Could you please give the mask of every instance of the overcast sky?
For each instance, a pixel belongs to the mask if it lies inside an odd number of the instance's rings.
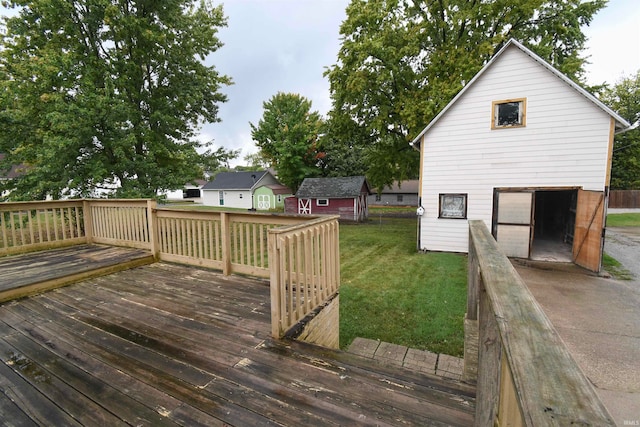
[[[312,100],[314,109],[325,115],[330,108],[329,85],[323,74],[325,68],[335,63],[340,44],[339,27],[344,18],[348,0],[225,0],[223,5],[229,26],[219,33],[225,46],[210,58],[222,73],[232,76],[235,84],[225,90],[230,100],[220,110],[221,123],[203,126],[202,133],[203,140],[214,140],[215,145],[233,149],[242,149],[242,154],[234,164],[244,164],[242,157],[257,150],[251,138],[249,122],[257,124],[262,115],[262,103],[279,91],[298,93]],[[590,55],[587,78],[589,84],[612,83],[640,69],[640,2],[636,0],[610,0],[608,6],[597,14],[590,27],[583,29],[589,38],[586,55]]]
[[[231,164],[244,164],[243,157],[257,150],[251,138],[249,122],[257,124],[262,115],[262,103],[280,91],[298,93],[312,100],[314,109],[325,115],[330,108],[329,85],[323,74],[325,68],[335,63],[340,44],[339,27],[344,18],[348,0],[224,0],[224,10],[228,20],[228,27],[221,29],[219,36],[225,46],[208,58],[208,62],[215,64],[219,72],[231,76],[235,85],[223,89],[230,100],[220,106],[221,123],[203,125],[201,137],[203,141],[214,141],[215,146],[242,150],[240,158]],[[591,26],[584,29],[588,37],[587,54],[591,63],[587,67],[588,84],[612,83],[640,69],[640,0],[610,0],[609,5],[595,16]]]

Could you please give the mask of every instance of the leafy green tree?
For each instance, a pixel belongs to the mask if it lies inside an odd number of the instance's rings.
[[[206,173],[210,175],[214,172],[223,169],[230,169],[229,162],[239,156],[241,150],[228,150],[223,147],[218,147],[216,150],[208,149],[200,155],[200,168]]]
[[[318,143],[323,121],[318,111],[311,111],[312,102],[299,94],[285,93],[280,92],[263,103],[263,116],[259,121],[257,126],[250,123],[252,131],[252,136],[260,150],[260,155],[270,163],[275,168],[279,180],[295,192],[305,177],[317,176],[321,173],[317,163],[323,154],[318,148]]]
[[[636,127],[633,129],[615,136],[614,143],[611,177],[611,189],[640,189],[640,128]],[[636,74],[622,79],[613,86],[604,90],[601,96],[602,100],[630,123],[638,125],[640,118],[640,69]]]
[[[368,136],[367,146],[372,148],[372,161],[367,175],[375,186],[409,178],[417,173],[418,153],[411,151],[408,144],[427,124],[510,38],[518,39],[574,80],[579,81],[583,74],[584,59],[579,56],[586,40],[580,26],[589,24],[594,14],[606,4],[606,0],[583,1],[579,0],[550,1],[546,0],[492,0],[478,1],[456,0],[423,1],[403,0],[353,0],[347,8],[347,17],[341,27],[342,43],[337,62],[326,71],[330,84],[334,116],[341,115],[363,128],[363,134]],[[334,134],[335,139],[349,140]]]
[[[183,0],[17,0],[3,2],[5,6],[19,7],[17,16],[4,18],[0,48],[0,126],[0,151],[6,154],[3,164],[25,164],[27,174],[8,184],[13,199],[40,199],[45,197],[86,196],[103,188],[120,197],[153,197],[158,190],[174,189],[202,176],[202,163],[217,153],[209,151],[203,158],[197,151],[203,145],[195,139],[201,123],[218,121],[218,104],[227,99],[219,90],[230,82],[229,78],[219,74],[213,66],[205,66],[202,61],[222,45],[217,36],[218,29],[226,24],[222,9],[205,1]]]
[[[260,152],[255,152],[257,153],[252,153],[248,154],[244,157],[244,161],[247,163],[249,170],[264,170],[270,167],[268,160],[264,158]]]
[[[330,114],[329,119],[325,121],[320,142],[321,154],[318,163],[322,176],[329,177],[340,177],[360,175],[365,175],[367,171],[366,150],[365,138],[361,133],[361,129],[353,123],[350,119],[344,120],[342,116],[335,117]]]

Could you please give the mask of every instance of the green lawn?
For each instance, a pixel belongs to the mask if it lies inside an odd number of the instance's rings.
[[[640,227],[640,213],[620,213],[618,214],[608,214],[607,217],[606,225],[612,227]]]
[[[447,253],[418,253],[416,249],[416,235],[417,227],[415,218],[383,218],[356,225],[340,224],[341,271],[340,306],[340,345],[344,348],[356,337],[370,338],[421,349],[458,356],[463,355],[463,321],[466,305],[466,256]]]
[[[369,213],[372,218],[380,214],[408,214],[415,215],[417,207],[405,206],[369,206]]]

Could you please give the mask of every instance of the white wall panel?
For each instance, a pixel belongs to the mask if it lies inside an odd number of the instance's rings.
[[[431,128],[422,138],[423,154],[421,198],[426,211],[421,221],[420,248],[428,250],[466,252],[468,245],[467,220],[438,219],[438,200],[440,193],[468,193],[467,219],[483,219],[490,226],[492,217],[493,189],[499,187],[582,187],[586,189],[602,191],[605,186],[610,119],[608,114],[516,47],[509,47]],[[492,101],[526,97],[526,127],[491,130]]]

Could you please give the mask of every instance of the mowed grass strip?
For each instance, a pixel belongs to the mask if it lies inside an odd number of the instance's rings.
[[[610,227],[640,227],[640,213],[621,213],[617,214],[607,214],[606,225]]]
[[[447,253],[419,253],[416,248],[417,224],[415,218],[375,218],[365,224],[340,224],[341,273],[340,304],[340,344],[344,349],[357,337],[379,340],[405,346],[458,356],[463,355],[463,320],[466,308],[467,255]]]

